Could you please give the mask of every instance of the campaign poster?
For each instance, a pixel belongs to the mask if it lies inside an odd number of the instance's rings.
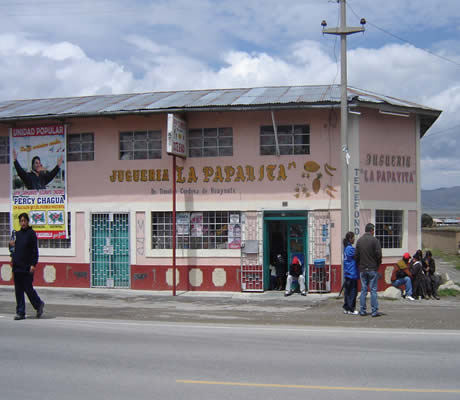
[[[228,227],[228,245],[229,249],[240,249],[241,247],[241,226],[238,222],[234,224],[229,224]]]
[[[191,236],[194,237],[202,237],[203,235],[203,214],[204,213],[201,212],[197,213],[192,213],[191,216]]]
[[[185,236],[189,235],[190,229],[190,214],[188,213],[177,213],[176,216],[176,229],[177,235]]]
[[[12,227],[15,231],[20,229],[18,217],[23,212],[29,213],[30,225],[35,229],[38,239],[67,239],[67,198],[66,155],[66,126],[61,124],[53,125],[31,126],[10,128],[11,192]]]

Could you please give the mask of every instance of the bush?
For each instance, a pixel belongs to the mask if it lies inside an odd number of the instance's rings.
[[[424,213],[423,215],[422,213],[421,222],[422,228],[432,227],[433,225],[433,218],[428,214]]]

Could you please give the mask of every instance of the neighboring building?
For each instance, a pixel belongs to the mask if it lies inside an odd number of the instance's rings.
[[[431,228],[422,228],[422,240],[424,248],[436,249],[451,254],[460,254],[460,227],[450,226],[439,226]]]
[[[0,102],[0,172],[5,182],[10,178],[12,152],[9,148],[9,129],[60,123],[67,125],[67,209],[69,216],[69,239],[40,239],[40,263],[36,279],[37,285],[79,287],[121,287],[152,290],[171,290],[173,282],[172,263],[172,158],[166,151],[168,112],[185,117],[188,128],[188,158],[177,160],[177,290],[213,290],[218,291],[267,290],[269,286],[269,263],[281,251],[290,261],[295,254],[307,265],[307,284],[310,291],[339,291],[342,283],[341,195],[340,85],[165,92]],[[382,243],[384,257],[380,290],[389,283],[385,266],[392,264],[406,251],[413,252],[421,246],[420,167],[420,140],[440,115],[440,111],[405,101],[349,87],[349,138],[350,226],[359,235],[368,221],[376,224],[376,235]],[[0,191],[0,284],[12,285],[7,244],[10,231],[10,185],[4,185]]]

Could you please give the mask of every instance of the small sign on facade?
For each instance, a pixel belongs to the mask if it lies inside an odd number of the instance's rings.
[[[175,155],[186,159],[187,153],[187,128],[186,121],[182,118],[176,114],[168,114],[167,127],[167,153],[171,155]]]
[[[105,245],[103,248],[103,254],[106,255],[113,255],[114,253],[114,249],[113,245]]]

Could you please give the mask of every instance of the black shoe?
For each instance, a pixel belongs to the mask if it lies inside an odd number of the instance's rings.
[[[302,292],[301,293],[302,296],[306,296],[306,292],[304,291]]]
[[[44,305],[46,304],[42,301],[38,309],[37,308],[36,318],[40,318],[43,314],[44,310]]]
[[[437,295],[433,295],[433,296],[436,300],[440,300],[440,297]]]
[[[16,314],[14,318],[14,320],[21,320],[25,319],[25,315],[17,314]]]
[[[384,315],[383,313],[379,312],[374,312],[376,313],[372,313],[372,317],[379,317]]]
[[[283,295],[286,297],[291,296],[292,292],[288,292]]]

